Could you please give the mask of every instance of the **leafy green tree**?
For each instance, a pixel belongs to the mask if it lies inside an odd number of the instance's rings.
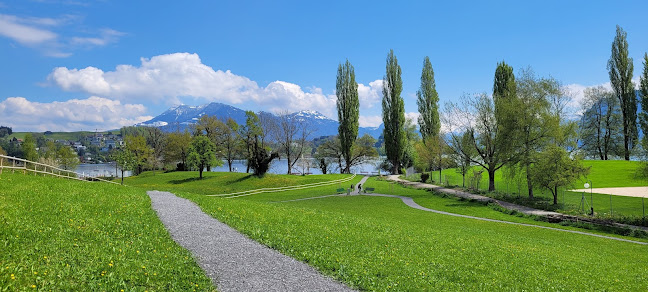
[[[629,57],[627,39],[627,34],[618,24],[616,30],[616,35],[612,44],[611,55],[607,65],[611,84],[616,96],[619,100],[622,114],[624,143],[624,160],[630,160],[630,154],[635,145],[638,136],[637,127],[637,104],[636,95],[632,80],[633,70],[633,59]]]
[[[22,142],[21,147],[23,154],[23,158],[30,161],[37,162],[39,157],[36,148],[36,142],[32,134],[29,133],[25,135],[23,143]]]
[[[6,165],[5,166],[8,164],[8,160],[2,157],[0,157],[0,163],[1,161],[2,165]],[[7,156],[7,152],[0,146],[0,155],[2,155]],[[0,172],[2,171],[0,168]]]
[[[391,173],[398,174],[402,165],[401,160],[403,157],[407,143],[404,129],[405,123],[404,101],[401,96],[402,88],[401,69],[395,56],[393,50],[390,50],[386,62],[386,73],[383,79],[383,87],[382,110],[384,129],[383,133],[384,139],[384,143],[387,159],[391,165]]]
[[[261,123],[262,123],[261,119],[253,112],[247,110],[246,115],[246,124],[242,129],[241,133],[246,143],[248,173],[251,168],[255,176],[260,177],[264,176],[268,170],[272,160],[279,157],[278,152],[271,152],[269,148],[266,147],[265,142],[265,134]]]
[[[238,141],[238,136],[237,134],[239,129],[239,125],[232,118],[228,118],[226,122],[227,130],[224,135],[224,143],[223,143],[225,155],[225,160],[228,162],[229,172],[232,172],[232,165],[235,158],[240,151],[240,144]]]
[[[541,151],[550,141],[556,134],[555,128],[559,128],[560,120],[560,116],[551,113],[551,101],[554,96],[558,96],[563,95],[559,82],[552,78],[541,78],[536,76],[532,69],[528,68],[522,70],[516,80],[516,84],[515,88],[517,99],[511,104],[517,108],[512,111],[506,111],[514,116],[515,121],[507,121],[515,123],[514,129],[518,132],[511,136],[516,137],[516,142],[517,149],[513,149],[512,155],[518,155],[518,160],[512,163],[519,163],[521,167],[526,170],[527,178],[526,176],[528,196],[533,199],[533,182],[529,175],[529,169],[535,161],[535,154]]]
[[[598,157],[602,160],[608,160],[610,155],[615,154],[623,153],[622,119],[619,102],[614,93],[601,86],[588,88],[584,92],[585,97],[583,105],[584,112],[580,122],[579,136],[582,142],[582,149],[585,155]]]
[[[336,87],[337,103],[336,101],[339,124],[338,131],[338,136],[341,144],[342,154],[345,161],[346,165],[342,173],[350,173],[352,148],[358,136],[359,118],[359,108],[358,85],[355,80],[354,68],[347,59],[345,65],[339,64],[337,74]]]
[[[209,167],[214,166],[218,166],[222,165],[222,161],[217,159],[214,152],[216,147],[209,138],[203,135],[199,135],[194,137],[191,143],[188,156],[188,164],[192,167],[198,168],[199,174],[199,178],[202,179],[203,177],[203,170]]]
[[[144,136],[125,136],[124,141],[126,150],[131,152],[135,158],[135,166],[133,170],[133,175],[138,175],[143,172],[144,168],[150,163],[153,151],[147,144]]]
[[[0,126],[0,138],[2,138],[6,136],[11,135],[13,132],[11,127],[4,126]]]
[[[421,84],[419,89],[417,92],[417,104],[420,115],[418,121],[423,142],[427,141],[429,137],[438,136],[440,129],[440,122],[438,108],[439,98],[435,86],[434,72],[429,57],[426,56],[424,60],[421,76]]]
[[[169,133],[166,140],[167,142],[165,145],[163,153],[163,159],[164,163],[176,165],[177,170],[182,171],[187,170],[187,158],[191,141],[191,136],[189,132],[185,130],[183,133],[177,132]]]
[[[570,157],[569,153],[563,148],[553,145],[549,145],[544,151],[538,154],[537,162],[530,168],[531,178],[535,183],[541,187],[548,189],[553,194],[553,204],[557,205],[558,188],[572,185],[576,180],[589,173],[589,168],[583,167],[578,157]]]
[[[254,112],[250,111],[245,111],[246,119],[246,124],[239,126],[239,133],[240,141],[242,141],[245,152],[245,156],[248,161],[253,158],[253,145],[259,142],[254,140],[260,138],[258,137],[263,135],[263,131],[260,125],[260,121],[258,116]],[[246,173],[249,173],[250,169],[250,165],[248,162],[246,170]]]
[[[639,115],[640,124],[643,135],[642,143],[646,156],[648,156],[648,53],[645,53],[643,63],[644,66],[642,74],[640,78],[640,87],[639,89],[641,105],[641,111]]]
[[[113,153],[113,159],[121,171],[121,183],[123,186],[124,180],[124,172],[129,170],[131,171],[135,171],[137,167],[137,159],[133,153],[125,147],[122,148]]]
[[[57,150],[56,157],[59,166],[65,170],[70,170],[74,169],[78,166],[80,162],[77,153],[71,147],[67,146],[62,146]]]

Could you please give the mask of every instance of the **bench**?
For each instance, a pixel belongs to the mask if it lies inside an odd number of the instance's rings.
[[[366,194],[367,192],[371,193],[376,189],[374,188],[365,188],[364,190]]]
[[[344,193],[347,191],[343,188],[339,188],[335,191],[338,193]]]

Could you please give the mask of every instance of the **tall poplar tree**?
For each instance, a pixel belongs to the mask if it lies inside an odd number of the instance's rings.
[[[645,53],[644,57],[643,66],[644,64],[643,72],[640,78],[640,86],[639,91],[641,98],[641,111],[639,114],[639,118],[642,131],[643,135],[643,141],[644,151],[648,154],[648,53]]]
[[[622,114],[624,142],[624,156],[625,160],[630,160],[630,152],[636,142],[638,134],[637,129],[637,106],[636,95],[632,81],[633,69],[633,60],[629,56],[627,38],[627,33],[617,24],[616,35],[612,44],[611,53],[607,66],[612,87],[616,95],[620,102]]]
[[[342,154],[345,161],[346,165],[342,173],[350,173],[352,147],[358,135],[359,119],[359,108],[358,85],[355,80],[354,68],[347,59],[345,64],[339,64],[337,74],[336,86],[338,121],[339,119],[338,136],[341,144]]]
[[[401,164],[401,160],[405,151],[406,139],[404,128],[405,122],[404,101],[401,96],[402,88],[401,69],[392,50],[390,50],[386,62],[386,74],[383,79],[383,88],[382,111],[384,127],[383,135],[385,148],[387,159],[390,163],[392,168],[392,174],[398,174]]]
[[[418,121],[420,127],[420,131],[424,143],[429,138],[437,136],[440,130],[440,122],[438,108],[438,103],[439,99],[438,94],[435,88],[434,72],[429,57],[426,56],[423,63],[423,67],[421,75],[421,83],[420,88],[417,92],[417,104],[420,115]]]

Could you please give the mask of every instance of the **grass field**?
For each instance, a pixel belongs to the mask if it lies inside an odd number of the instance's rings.
[[[561,190],[558,198],[559,206],[551,206],[553,198],[547,189],[536,188],[533,193],[539,200],[530,203],[525,200],[527,196],[525,180],[508,179],[504,175],[504,171],[497,171],[496,176],[496,188],[499,195],[491,195],[497,198],[545,209],[556,210],[560,212],[576,214],[583,213],[579,211],[583,194]],[[590,172],[587,177],[582,179],[574,184],[574,188],[582,188],[586,181],[591,180],[593,188],[644,186],[648,185],[648,180],[636,177],[635,173],[640,163],[636,161],[610,160],[611,161],[587,160],[582,163],[590,168]],[[594,209],[598,216],[604,218],[614,218],[623,222],[634,224],[641,224],[647,220],[643,220],[644,212],[648,215],[648,210],[641,198],[617,196],[612,196],[605,194],[594,194],[590,196],[589,192],[585,194],[586,201],[585,208],[586,214],[593,202]],[[447,181],[452,185],[462,185],[462,179],[455,169],[442,170],[442,178],[444,185]],[[484,172],[480,185],[480,190],[486,190],[488,186],[488,174]],[[431,178],[438,182],[438,172],[434,172]],[[414,176],[411,180],[418,180]],[[504,195],[508,193],[508,198]]]
[[[158,174],[154,176],[130,178],[127,184],[171,190],[198,203],[204,211],[260,242],[315,267],[322,272],[362,290],[627,290],[648,290],[648,247],[635,244],[549,230],[446,216],[408,208],[399,199],[362,196],[341,196],[310,200],[276,203],[280,200],[332,194],[334,187],[321,187],[303,191],[292,191],[230,199],[204,196],[218,190],[215,182],[235,174],[216,174],[202,183],[209,190],[192,192],[182,187],[195,181],[187,181],[176,184],[168,182],[183,179],[180,173]],[[377,191],[412,196],[421,205],[435,209],[490,218],[543,225],[530,219],[507,215],[480,204],[436,196],[421,190],[408,189],[371,179],[364,187],[374,187]],[[231,191],[246,188],[247,179],[229,185]],[[318,176],[296,177],[297,184],[302,184],[306,178],[313,180]],[[271,178],[268,182],[274,181],[280,178]]]
[[[150,200],[143,190],[101,183],[89,183],[53,178],[9,173],[5,171],[0,177],[0,290],[85,291],[211,291],[215,290],[210,281],[194,261],[190,253],[179,246],[172,240],[150,206]]]

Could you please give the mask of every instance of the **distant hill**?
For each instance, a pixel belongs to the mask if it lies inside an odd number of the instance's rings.
[[[150,120],[136,125],[137,126],[151,126],[158,127],[165,131],[169,131],[183,130],[196,122],[203,115],[215,116],[220,119],[225,120],[230,117],[240,124],[245,124],[245,111],[241,109],[225,104],[213,102],[205,105],[195,106],[182,105],[173,107],[154,118]],[[300,121],[309,125],[315,131],[310,135],[309,139],[313,139],[317,137],[337,135],[339,122],[328,118],[317,111],[308,110],[292,113],[291,115]],[[382,134],[383,126],[378,127],[359,127],[359,137],[366,133],[377,139]],[[261,115],[267,115],[273,118],[278,118],[273,114],[261,111]]]

